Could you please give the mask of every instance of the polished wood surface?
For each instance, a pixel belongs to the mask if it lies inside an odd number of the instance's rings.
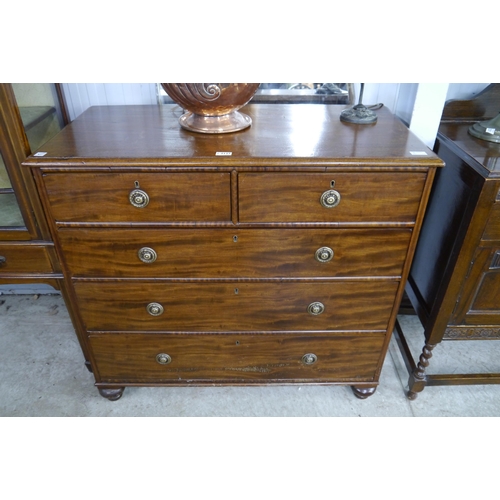
[[[4,257],[5,262],[0,265],[0,276],[4,277],[8,274],[30,274],[32,277],[38,273],[43,274],[49,274],[54,272],[47,244],[44,242],[32,242],[29,246],[23,242],[9,242],[7,243],[0,243],[0,256]]]
[[[141,172],[136,174],[124,173],[108,173],[68,175],[60,174],[48,174],[44,176],[44,181],[55,219],[64,222],[78,221],[93,222],[144,222],[231,221],[230,202],[230,173],[171,173],[154,174]],[[129,195],[135,188],[137,182],[141,190],[148,194],[150,201],[145,208],[137,208],[130,204]]]
[[[115,331],[119,330],[142,331],[230,331],[359,330],[374,330],[385,331],[392,311],[398,285],[395,281],[331,282],[232,282],[228,283],[192,282],[175,283],[123,282],[85,282],[79,281],[74,284],[82,317],[87,330]],[[161,316],[151,316],[146,309],[148,303],[160,303],[165,310]],[[308,313],[308,305],[320,301],[324,306],[324,313],[315,316]]]
[[[313,229],[279,228],[256,229],[224,228],[213,229],[199,228],[140,229],[102,228],[61,228],[58,233],[60,242],[69,271],[73,277],[109,277],[222,278],[240,278],[319,277],[330,278],[375,276],[400,278],[404,261],[411,235],[411,229],[344,229],[336,231],[323,228]],[[154,263],[143,263],[138,256],[138,251],[144,247],[153,248],[158,256]],[[327,262],[321,262],[316,259],[316,251],[326,246],[333,251],[333,258]]]
[[[440,355],[438,345],[445,340],[479,340],[500,338],[500,277],[499,270],[500,232],[499,161],[500,145],[475,138],[468,133],[469,126],[476,121],[487,118],[500,104],[500,85],[493,84],[469,104],[450,102],[445,108],[434,151],[446,162],[446,167],[437,173],[408,281],[407,294],[424,328],[425,344],[418,363],[413,360],[401,328],[397,329],[400,348],[406,359],[406,364],[410,374],[408,395],[411,400],[428,385],[500,383],[500,374],[427,374],[426,369],[432,362],[431,357]]]
[[[363,399],[375,393],[421,225],[435,171],[443,163],[386,110],[381,110],[377,126],[346,125],[338,119],[343,106],[301,105],[248,105],[243,111],[252,116],[252,128],[239,133],[208,136],[185,131],[179,125],[180,107],[168,106],[92,107],[43,148],[44,156],[31,156],[24,164],[35,176],[71,293],[68,298],[79,313],[78,335],[88,350],[99,393],[110,400],[118,399],[127,385],[322,383],[351,385],[356,396]],[[138,186],[148,194],[149,204],[141,209],[131,205],[129,193]],[[339,205],[327,208],[319,201],[324,192],[335,189],[341,198]],[[321,247],[331,248],[332,259],[322,263],[315,254]],[[138,251],[145,248],[155,251],[156,259],[141,262]],[[163,352],[172,356],[172,362],[161,366],[155,357]],[[304,354],[317,361],[309,366],[302,361]]]
[[[283,383],[305,383],[309,382],[324,383],[355,383],[373,381],[384,341],[383,335],[373,336],[350,336],[334,337],[318,333],[294,333],[271,335],[232,334],[218,335],[171,335],[127,334],[116,334],[90,335],[90,342],[97,361],[101,383],[158,384],[213,385],[214,381],[249,384],[275,381]],[[302,362],[302,357],[309,352],[315,353],[318,359],[313,365],[307,365]],[[156,363],[156,355],[165,353],[172,357],[172,362],[166,365]]]
[[[239,216],[241,222],[346,222],[365,224],[369,222],[414,222],[426,177],[426,173],[378,172],[356,172],[346,173],[341,171],[330,174],[311,174],[293,175],[254,173],[242,173],[239,179]],[[334,188],[341,196],[340,204],[332,210],[325,210],[318,201],[322,193],[331,189],[333,182]],[[401,183],[405,184],[405,190],[400,189]],[[263,199],[267,200],[265,204],[259,201]]]
[[[115,106],[90,108],[41,149],[47,155],[30,158],[29,163],[61,168],[65,166],[81,171],[99,165],[153,166],[164,167],[167,160],[170,168],[194,165],[206,165],[211,167],[261,165],[266,171],[271,166],[291,165],[303,168],[318,164],[323,168],[344,163],[352,167],[375,167],[379,164],[413,165],[414,167],[439,166],[441,162],[398,119],[385,109],[378,110],[378,123],[374,125],[347,124],[338,120],[344,106],[250,104],[240,110],[252,117],[253,123],[249,129],[237,133],[217,135],[190,132],[180,128],[178,119],[184,111],[177,105],[153,106]],[[232,154],[229,156],[216,156],[220,152]],[[415,151],[428,154],[415,156]],[[358,158],[353,165],[352,158]]]

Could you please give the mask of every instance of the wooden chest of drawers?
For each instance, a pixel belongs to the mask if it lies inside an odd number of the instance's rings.
[[[128,385],[302,384],[349,384],[361,399],[375,392],[414,250],[434,173],[443,163],[388,112],[382,110],[374,127],[340,123],[341,105],[247,105],[253,127],[237,134],[204,135],[183,131],[176,122],[182,111],[178,106],[120,106],[91,108],[42,148],[45,156],[31,157],[24,163],[33,170],[78,315],[74,324],[102,395],[117,400]]]

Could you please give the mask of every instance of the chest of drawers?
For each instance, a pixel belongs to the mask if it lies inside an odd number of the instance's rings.
[[[376,388],[414,250],[434,173],[443,163],[388,112],[382,109],[376,126],[345,124],[338,119],[343,106],[254,104],[244,108],[254,121],[251,128],[236,134],[202,135],[180,129],[177,120],[183,111],[176,106],[120,106],[91,108],[42,148],[44,156],[30,157],[24,164],[33,171],[51,228],[77,315],[74,327],[86,352],[100,393],[109,399],[118,399],[126,386],[248,384],[348,384],[361,399],[370,396]]]

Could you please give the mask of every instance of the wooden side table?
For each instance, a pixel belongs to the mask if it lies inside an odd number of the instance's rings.
[[[396,338],[410,376],[408,398],[413,400],[427,385],[500,384],[500,373],[444,374],[426,374],[436,344],[446,340],[500,340],[500,144],[475,138],[468,133],[469,127],[476,122],[493,118],[500,111],[500,84],[492,84],[472,101],[450,101],[445,108],[434,150],[446,162],[446,167],[437,173],[405,292],[424,327],[425,343],[418,362],[414,361],[401,327],[396,323]]]

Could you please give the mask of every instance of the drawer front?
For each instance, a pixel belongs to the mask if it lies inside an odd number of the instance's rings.
[[[4,274],[28,274],[47,274],[53,272],[49,256],[48,250],[45,246],[24,244],[10,244],[2,243],[0,246],[0,256],[6,259],[0,266],[0,277]]]
[[[191,221],[231,221],[230,192],[230,173],[198,173],[61,173],[44,175],[44,181],[54,219],[60,222],[168,222]],[[145,207],[139,208],[132,204],[129,197],[136,187],[136,182],[149,198],[149,202]]]
[[[192,277],[247,277],[254,278],[277,277],[305,277],[400,276],[412,230],[400,229],[347,230],[307,229],[267,229],[257,230],[215,229],[96,229],[83,229],[61,228],[59,234],[66,261],[72,276],[127,277],[171,277],[175,278]],[[141,248],[152,248],[157,256],[154,262],[142,262],[139,256]]]
[[[263,380],[304,381],[373,381],[384,341],[384,336],[349,336],[336,338],[323,334],[262,334],[258,335],[236,334],[219,335],[181,334],[176,335],[120,334],[90,335],[90,342],[101,382],[128,382],[187,383],[199,381],[225,381],[258,382]],[[317,359],[311,364],[304,364],[303,355],[314,354]],[[157,355],[169,355],[160,358],[168,364],[157,363]],[[311,362],[314,357],[307,357]]]
[[[311,330],[385,330],[392,310],[398,283],[394,281],[324,282],[313,283],[287,282],[244,282],[222,283],[197,282],[171,283],[150,283],[138,282],[74,282],[82,317],[87,330],[110,331],[284,331]],[[151,304],[160,304],[164,312],[156,316],[150,314],[147,307]],[[308,306],[320,302],[325,308],[320,314],[311,314],[318,311],[313,306],[312,313],[308,312]]]
[[[328,174],[304,174],[242,173],[239,177],[239,222],[348,222],[354,223],[371,222],[414,222],[419,205],[426,177],[426,173],[390,172],[343,173],[333,172]],[[340,201],[336,206],[327,208],[320,203],[322,195],[333,189],[340,195]]]
[[[495,240],[500,241],[500,199],[493,206],[485,228],[482,238],[484,240]]]

